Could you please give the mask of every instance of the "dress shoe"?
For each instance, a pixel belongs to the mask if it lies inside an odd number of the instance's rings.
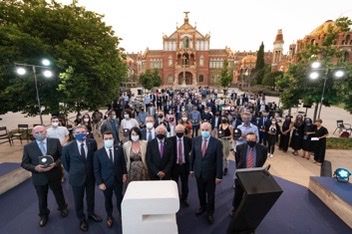
[[[65,208],[61,210],[60,213],[62,217],[67,217],[68,215],[68,210],[69,209]]]
[[[214,219],[213,215],[208,215],[207,219],[209,224],[213,224],[214,223]]]
[[[111,228],[113,225],[113,219],[110,217],[108,217],[106,223],[108,228]]]
[[[81,219],[80,226],[80,230],[84,232],[87,232],[88,230],[88,224],[86,220],[84,218],[82,221]]]
[[[88,218],[94,221],[95,222],[102,222],[102,218],[95,214],[90,214],[92,215],[88,215]]]
[[[197,210],[195,214],[197,216],[199,216],[205,212],[205,209],[203,208],[201,208]]]
[[[48,219],[48,216],[42,216],[40,219],[39,225],[40,227],[44,227],[47,223]]]

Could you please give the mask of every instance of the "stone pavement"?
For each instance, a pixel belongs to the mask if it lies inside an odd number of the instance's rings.
[[[271,165],[270,172],[274,175],[304,186],[308,187],[309,179],[310,176],[320,176],[320,166],[314,164],[312,159],[310,160],[305,159],[299,156],[295,156],[289,152],[288,153],[284,153],[278,150],[276,150],[273,158],[268,158],[266,165],[269,164]],[[7,143],[0,144],[0,163],[7,162],[21,162],[23,149],[23,145],[27,143],[24,141],[22,146],[19,141],[20,140],[15,140],[13,146],[11,146]],[[326,159],[332,161],[332,167],[333,171],[339,167],[345,167],[352,171],[352,150],[327,150]]]

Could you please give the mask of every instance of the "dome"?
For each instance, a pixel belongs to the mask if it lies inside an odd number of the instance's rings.
[[[323,23],[323,24],[319,26],[310,33],[309,36],[316,37],[321,36],[319,35],[323,35],[327,33],[328,33],[329,28],[331,27],[336,28],[335,22],[331,20],[327,20],[327,21]]]

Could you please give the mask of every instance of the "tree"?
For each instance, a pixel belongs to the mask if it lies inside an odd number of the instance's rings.
[[[152,70],[148,69],[146,72],[140,75],[139,80],[140,83],[144,88],[149,90],[155,87],[157,87],[161,85],[161,78],[157,69]]]
[[[262,81],[264,77],[265,73],[265,68],[264,51],[264,46],[263,41],[260,46],[258,51],[257,52],[257,56],[256,63],[253,74],[256,84],[262,84]]]
[[[230,68],[229,69],[229,64],[227,60],[225,60],[223,66],[222,71],[221,69],[220,83],[222,87],[226,88],[231,84],[232,80],[232,72]]]
[[[17,77],[13,71],[15,62],[19,62],[39,65],[40,58],[45,57],[51,60],[54,65],[51,67],[55,72],[56,77],[51,80],[38,76],[38,84],[42,105],[45,109],[44,113],[59,112],[59,103],[64,103],[67,111],[87,109],[92,110],[108,103],[117,96],[120,81],[125,78],[127,70],[124,60],[123,50],[118,47],[120,38],[116,37],[114,31],[102,21],[104,16],[86,10],[82,7],[78,7],[74,1],[71,5],[63,5],[54,1],[36,0],[21,1],[17,0],[2,0],[0,4],[1,19],[0,24],[0,85],[5,88],[0,90],[0,101],[7,104],[0,107],[0,114],[9,111],[23,111],[30,114],[36,114],[37,111],[33,79]]]
[[[342,30],[338,25],[344,25],[343,29],[347,29],[346,24],[350,25],[350,22],[346,19],[337,19],[335,26],[331,26],[328,29],[321,45],[308,45],[298,54],[298,63],[290,65],[287,73],[275,83],[282,91],[280,97],[285,108],[290,108],[299,103],[302,102],[309,105],[315,103],[315,110],[313,116],[315,120],[318,108],[318,104],[321,100],[324,81],[322,76],[326,76],[326,87],[323,102],[324,105],[336,104],[342,100],[347,103],[351,98],[348,90],[351,90],[352,84],[349,85],[350,79],[336,80],[332,78],[332,71],[338,67],[345,67],[347,70],[350,69],[346,64],[341,63],[342,53],[335,45],[337,37]],[[311,69],[310,64],[318,58],[326,70],[322,71],[321,78],[314,81],[308,79],[308,74]],[[328,73],[324,75],[324,71],[328,71]]]
[[[283,76],[283,72],[281,71],[276,71],[272,72],[271,69],[272,68],[268,65],[266,65],[264,78],[263,79],[262,84],[266,86],[268,86],[272,89],[274,89],[276,85],[276,81],[278,80]]]

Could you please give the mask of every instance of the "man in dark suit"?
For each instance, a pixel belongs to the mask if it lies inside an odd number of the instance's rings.
[[[172,178],[177,184],[180,177],[181,183],[181,204],[186,207],[190,206],[187,201],[188,193],[189,189],[188,188],[188,180],[190,168],[190,155],[192,147],[192,140],[184,135],[185,131],[185,127],[181,124],[178,124],[175,128],[176,136],[169,138],[173,148],[173,152],[176,152],[174,159],[172,173]]]
[[[222,145],[220,141],[210,135],[211,129],[211,124],[207,122],[201,123],[201,136],[194,138],[192,145],[191,162],[191,174],[194,173],[196,178],[198,191],[198,195],[200,203],[200,207],[196,214],[198,216],[202,214],[206,211],[208,221],[211,225],[214,221],[213,215],[215,206],[215,190],[216,184],[220,183],[222,179],[223,173],[223,156]]]
[[[257,143],[257,135],[252,132],[248,132],[246,138],[247,144],[241,144],[236,147],[235,157],[236,167],[238,169],[247,168],[262,167],[267,159],[267,148],[262,145]],[[243,190],[238,181],[236,177],[236,171],[235,174],[235,192],[233,200],[233,209],[231,215],[233,216],[235,212],[239,206],[243,195]]]
[[[95,189],[95,182],[93,164],[93,160],[94,154],[97,148],[96,140],[87,138],[87,128],[83,125],[78,125],[74,130],[75,139],[63,148],[63,164],[65,169],[69,175],[69,181],[72,187],[76,214],[80,222],[79,228],[83,231],[88,231],[88,225],[84,211],[84,195],[86,195],[88,218],[96,222],[100,222],[103,220],[94,213]]]
[[[114,147],[114,138],[112,132],[108,131],[103,133],[104,146],[100,149],[95,152],[94,161],[94,172],[97,184],[99,189],[103,191],[105,199],[105,207],[107,214],[107,218],[106,222],[108,227],[111,228],[113,224],[113,220],[112,215],[113,210],[112,197],[114,192],[117,202],[117,207],[121,216],[121,208],[123,184],[127,181],[127,173],[126,164],[123,152],[122,147]]]
[[[268,117],[268,112],[262,112],[262,116],[258,118],[257,122],[256,124],[259,130],[259,137],[260,135],[259,143],[265,145],[263,146],[267,146],[268,130],[271,124],[271,120],[269,116]]]
[[[39,223],[40,227],[44,227],[46,225],[50,211],[47,207],[47,200],[48,190],[49,186],[53,192],[62,217],[66,217],[68,214],[67,205],[64,196],[61,184],[62,171],[61,168],[61,158],[62,148],[59,139],[47,138],[46,128],[40,125],[33,128],[32,134],[35,139],[36,140],[24,146],[23,155],[21,166],[32,173],[32,180],[38,197],[40,222]],[[55,161],[47,167],[39,163],[39,156],[51,155]]]
[[[150,178],[153,180],[169,180],[171,176],[171,171],[173,166],[174,160],[174,149],[169,139],[166,139],[166,133],[167,131],[164,125],[159,125],[155,130],[156,138],[149,142],[148,141],[146,156],[146,161],[149,173]]]
[[[155,120],[153,116],[149,115],[146,118],[145,123],[146,121],[146,128],[141,129],[142,137],[143,140],[147,140],[148,142],[154,139],[155,137]]]

